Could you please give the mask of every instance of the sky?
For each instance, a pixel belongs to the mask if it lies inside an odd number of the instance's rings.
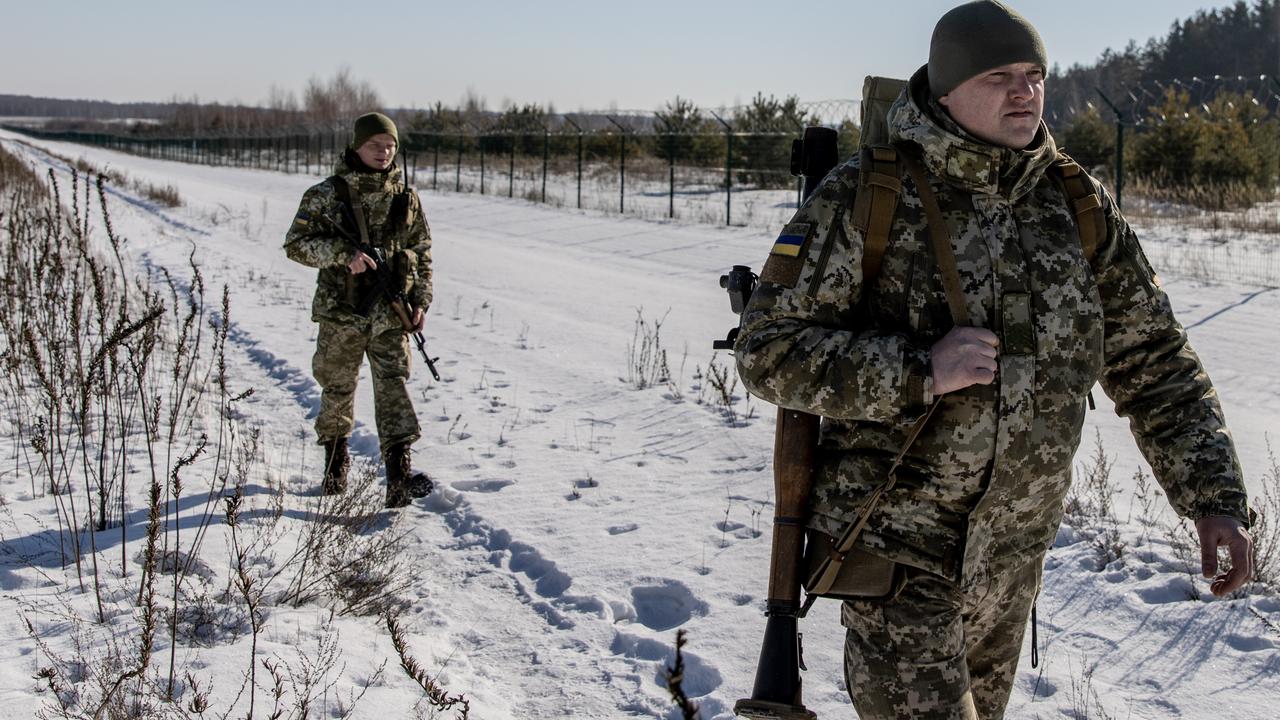
[[[0,0],[0,93],[124,102],[198,98],[203,101],[264,103],[273,87],[300,93],[310,78],[330,79],[341,67],[376,87],[387,107],[426,107],[438,101],[455,106],[468,92],[495,109],[511,103],[551,104],[556,110],[654,110],[678,95],[706,108],[746,103],[758,92],[810,101],[858,97],[865,74],[906,77],[926,61],[932,25],[957,0],[839,1],[692,0],[485,2],[388,1],[361,5],[348,1],[148,0],[23,2]],[[1205,0],[1026,0],[1010,3],[1040,29],[1052,64],[1091,64],[1103,51],[1165,35],[1174,20],[1230,3]]]

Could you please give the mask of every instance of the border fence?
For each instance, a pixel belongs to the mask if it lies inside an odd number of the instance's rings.
[[[799,203],[802,184],[791,175],[791,144],[809,124],[839,128],[841,156],[850,156],[857,147],[860,101],[840,100],[805,103],[757,96],[749,106],[705,111],[678,99],[663,111],[548,114],[533,106],[497,112],[447,110],[397,114],[407,176],[416,187],[440,192],[475,193],[653,219],[767,228],[782,227]],[[1280,260],[1272,253],[1280,226],[1280,78],[1262,75],[1144,82],[1119,91],[1073,89],[1055,98],[1052,86],[1046,116],[1059,143],[1112,189],[1128,215],[1152,224],[1175,223],[1187,242],[1171,248],[1151,248],[1153,257],[1169,258],[1170,270],[1202,275],[1230,266],[1230,276],[1265,285],[1280,285]],[[177,132],[153,125],[141,125],[126,132],[5,127],[36,137],[100,146],[154,158],[219,166],[247,167],[320,176],[330,175],[349,137],[348,128],[282,127],[234,132]],[[1172,205],[1184,206],[1177,220],[1161,215]]]

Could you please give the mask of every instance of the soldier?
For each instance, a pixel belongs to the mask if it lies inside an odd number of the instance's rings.
[[[322,390],[321,405],[315,425],[319,443],[326,449],[322,492],[329,494],[344,492],[349,464],[348,438],[354,427],[354,393],[363,356],[368,356],[372,372],[377,431],[386,471],[386,507],[400,507],[431,492],[432,484],[425,474],[411,470],[410,447],[420,436],[420,427],[405,385],[410,371],[410,353],[404,325],[389,305],[380,286],[375,259],[356,248],[356,240],[367,233],[367,243],[379,249],[390,265],[392,280],[413,306],[412,324],[420,332],[432,297],[431,237],[418,196],[408,185],[394,160],[398,144],[398,131],[390,117],[374,112],[356,118],[352,142],[336,165],[333,176],[307,190],[284,242],[288,258],[319,270],[311,319],[319,324],[313,373]]]
[[[1022,16],[997,1],[979,0],[945,13],[934,30],[928,63],[915,74],[888,114],[891,143],[906,172],[873,180],[900,193],[877,279],[864,285],[863,255],[866,226],[853,218],[861,171],[857,156],[830,173],[776,243],[744,315],[734,351],[744,385],[765,401],[825,417],[814,470],[809,529],[835,538],[866,516],[854,548],[881,560],[883,577],[861,579],[890,592],[844,603],[846,684],[860,718],[1001,718],[1007,704],[1028,617],[1040,584],[1043,558],[1059,527],[1090,390],[1098,380],[1124,418],[1176,511],[1196,522],[1206,578],[1217,573],[1217,548],[1228,546],[1233,567],[1212,580],[1211,591],[1221,597],[1250,578],[1249,512],[1243,478],[1216,394],[1127,222],[1103,187],[1088,177],[1101,203],[1096,250],[1088,261],[1064,191],[1046,172],[1059,153],[1041,117],[1047,59],[1039,34]],[[909,447],[891,483],[888,469],[903,446]],[[933,409],[918,438],[908,443],[909,430]],[[940,248],[955,256],[947,273]]]

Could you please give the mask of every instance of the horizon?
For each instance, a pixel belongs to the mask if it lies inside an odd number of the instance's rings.
[[[193,102],[263,107],[275,91],[300,97],[309,79],[328,80],[346,66],[355,82],[368,82],[388,109],[422,109],[437,103],[457,107],[469,96],[480,98],[489,111],[533,103],[559,112],[653,110],[678,96],[704,107],[732,107],[747,103],[756,93],[812,101],[858,97],[863,74],[907,77],[925,61],[932,26],[955,0],[920,0],[909,18],[896,6],[816,0],[804,12],[822,20],[779,33],[777,14],[764,11],[764,3],[705,2],[694,5],[654,0],[642,6],[593,4],[567,0],[484,9],[435,3],[390,4],[395,35],[386,35],[378,22],[341,24],[346,8],[336,2],[261,4],[230,0],[216,7],[179,7],[143,0],[129,13],[85,2],[15,7],[7,13],[16,28],[61,26],[64,38],[37,71],[7,78],[0,93],[55,99],[135,103]],[[1174,22],[1232,3],[1177,0],[1161,4],[1158,14],[1135,0],[1083,0],[1071,7],[1042,0],[1015,5],[1041,31],[1053,67],[1095,64],[1103,53],[1165,36]],[[29,32],[0,46],[0,62],[14,68],[50,51],[42,33]],[[382,50],[369,52],[346,38],[353,33],[375,35]],[[831,60],[788,39],[804,35],[812,47],[830,48]],[[483,28],[474,32],[416,32],[417,28]],[[173,28],[203,27],[201,37],[188,37]],[[441,66],[456,64],[465,57],[464,68],[435,74]],[[699,52],[696,63],[684,59],[690,47]],[[809,57],[807,67],[793,57]],[[1107,22],[1094,20],[1107,10]]]

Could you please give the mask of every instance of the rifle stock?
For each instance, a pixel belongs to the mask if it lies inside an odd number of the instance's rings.
[[[736,714],[754,720],[816,720],[817,715],[803,705],[800,671],[803,667],[801,642],[797,622],[801,614],[801,594],[804,544],[815,455],[819,437],[821,417],[800,411],[778,408],[774,451],[775,507],[768,595],[766,602],[766,628],[751,697],[739,700],[733,709]],[[805,178],[803,194],[807,199],[838,160],[837,133],[829,128],[811,127],[805,129],[803,139],[793,143],[792,173]]]

